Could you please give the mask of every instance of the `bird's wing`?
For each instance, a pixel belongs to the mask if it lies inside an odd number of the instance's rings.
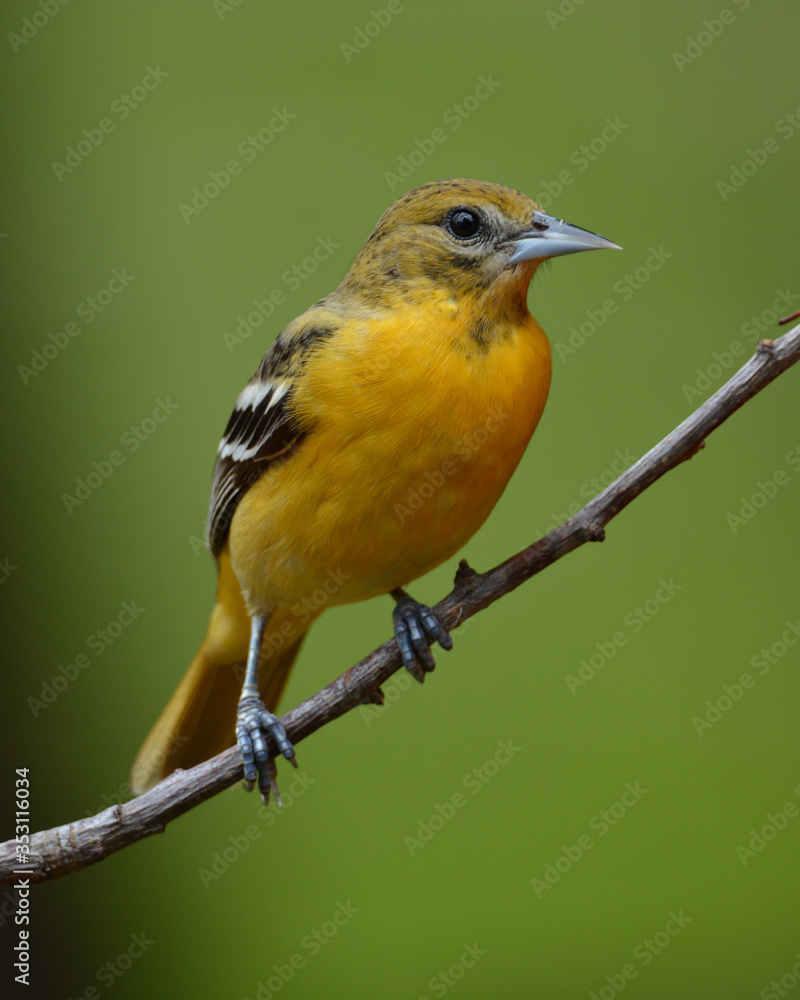
[[[290,454],[308,432],[292,416],[290,404],[293,395],[297,390],[303,363],[311,349],[333,333],[333,329],[304,327],[300,329],[287,329],[278,337],[253,377],[240,394],[219,446],[213,478],[207,533],[207,544],[213,556],[218,557],[227,536],[234,512],[245,493],[266,471],[273,462]]]

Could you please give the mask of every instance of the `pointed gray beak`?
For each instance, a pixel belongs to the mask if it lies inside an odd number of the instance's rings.
[[[534,259],[543,259],[583,251],[599,249],[622,249],[620,246],[600,236],[536,210],[530,229],[514,238],[513,243],[515,248],[508,262],[508,266]]]

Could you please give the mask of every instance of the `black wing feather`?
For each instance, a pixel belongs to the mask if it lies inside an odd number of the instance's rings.
[[[289,453],[305,434],[293,422],[287,408],[293,391],[282,382],[262,382],[257,378],[250,382],[241,395],[223,436],[214,471],[207,536],[207,544],[213,555],[217,557],[226,539],[233,514],[243,495],[266,471],[273,462]]]
[[[289,455],[300,443],[308,429],[299,427],[292,416],[290,404],[293,394],[302,380],[302,368],[310,353],[336,332],[337,325],[325,311],[324,299],[281,333],[263,359],[256,373],[240,395],[219,447],[214,472],[206,543],[216,559],[224,545],[233,515],[244,493],[265,473],[272,463]]]

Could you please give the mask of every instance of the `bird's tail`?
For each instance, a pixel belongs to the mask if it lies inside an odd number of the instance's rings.
[[[177,768],[189,768],[235,745],[235,719],[247,658],[250,634],[250,621],[226,545],[219,557],[219,579],[216,603],[204,641],[189,668],[139,751],[131,772],[131,786],[134,794],[142,794]],[[260,694],[268,710],[275,710],[311,620],[310,614],[301,623],[290,608],[279,608],[270,618],[266,633],[279,639],[262,654],[259,675]]]

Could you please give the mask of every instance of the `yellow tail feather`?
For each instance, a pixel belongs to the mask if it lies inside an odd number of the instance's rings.
[[[134,794],[142,794],[176,769],[194,766],[235,744],[235,718],[247,657],[250,633],[250,622],[226,545],[220,554],[217,600],[204,641],[189,668],[139,751],[131,772],[131,784]],[[269,632],[286,636],[286,645],[262,659],[259,674],[260,696],[269,710],[275,710],[310,623],[305,621],[301,627],[289,608],[279,608],[269,619]],[[287,621],[290,627],[280,631]]]

